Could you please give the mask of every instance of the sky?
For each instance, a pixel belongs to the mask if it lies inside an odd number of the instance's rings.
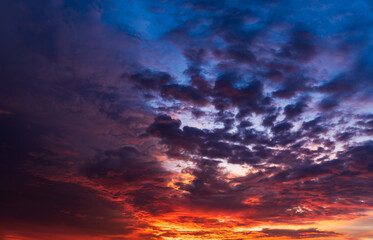
[[[0,0],[0,199],[0,240],[64,240],[219,239],[237,240],[242,239],[283,240],[288,239],[373,240],[373,22],[373,6],[370,0],[347,1],[315,0],[190,0]]]

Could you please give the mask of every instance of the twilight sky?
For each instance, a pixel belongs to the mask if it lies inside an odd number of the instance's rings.
[[[290,239],[373,240],[373,3],[369,0],[228,0],[31,0],[0,0],[0,214],[0,240],[40,240],[203,239],[260,239],[267,240]]]

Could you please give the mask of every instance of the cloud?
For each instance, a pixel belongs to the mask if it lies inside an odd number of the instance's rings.
[[[148,69],[141,72],[133,74],[129,76],[129,80],[134,83],[136,87],[141,88],[143,88],[147,90],[158,90],[165,84],[169,83],[173,81],[171,76],[167,73],[163,72],[152,71]]]
[[[188,86],[174,84],[170,84],[170,85],[163,86],[161,93],[162,97],[168,99],[172,98],[180,101],[190,102],[197,106],[202,106],[207,105],[208,101],[203,94],[203,93],[199,92],[198,89]]]
[[[123,147],[123,148],[112,150],[108,150],[102,153],[98,153],[93,159],[81,164],[79,170],[85,177],[96,179],[113,179],[125,182],[161,181],[161,180],[168,175],[167,171],[162,168],[158,161],[145,154],[140,152],[134,148],[130,147]]]
[[[289,237],[293,239],[315,238],[326,237],[336,237],[340,235],[340,234],[334,232],[328,231],[320,231],[314,228],[306,229],[295,230],[287,229],[272,229],[264,228],[264,229],[260,231],[265,234],[265,237]]]
[[[1,56],[0,109],[0,186],[2,194],[0,235],[34,239],[92,238],[107,239],[223,238],[232,239],[259,238],[344,238],[332,230],[299,229],[299,225],[358,218],[373,206],[371,182],[373,145],[370,139],[373,129],[372,97],[371,16],[367,1],[327,5],[310,1],[197,1],[158,2],[144,1],[121,2],[109,1],[2,1],[0,31],[5,38],[0,39]],[[239,227],[255,228],[264,225],[275,225],[262,231],[236,232]]]

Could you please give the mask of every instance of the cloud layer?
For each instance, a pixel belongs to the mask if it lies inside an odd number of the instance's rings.
[[[373,236],[366,228],[373,222],[366,220],[355,232],[332,227],[332,223],[344,224],[370,216],[373,205],[373,82],[371,34],[372,6],[369,1],[298,1],[286,0],[246,1],[99,1],[1,1],[1,38],[0,125],[0,239],[293,239],[365,239]]]

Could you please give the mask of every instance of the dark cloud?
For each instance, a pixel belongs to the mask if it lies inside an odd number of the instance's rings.
[[[320,91],[326,92],[329,93],[352,92],[353,90],[353,86],[352,79],[348,79],[348,75],[347,77],[345,74],[341,74],[343,75],[339,76],[332,80],[325,83],[319,87]]]
[[[336,140],[339,141],[346,141],[352,138],[355,134],[355,132],[351,130],[350,131],[346,131],[342,133],[338,133],[336,136]]]
[[[315,45],[313,42],[314,37],[312,33],[302,27],[298,26],[291,32],[289,41],[279,50],[278,56],[289,59],[299,61],[309,61],[316,54],[317,50]]]
[[[273,229],[265,228],[260,231],[265,234],[265,237],[289,237],[293,239],[317,238],[324,237],[322,238],[329,237],[336,237],[340,235],[340,234],[334,232],[328,231],[321,231],[314,228],[306,229],[295,230],[287,229]]]
[[[155,118],[154,123],[150,125],[147,131],[151,135],[159,137],[164,144],[168,145],[168,152],[169,156],[185,158],[187,154],[197,154],[200,156],[214,159],[219,158],[227,158],[229,163],[241,164],[245,163],[250,164],[254,164],[260,162],[260,158],[252,154],[251,150],[250,150],[241,143],[252,141],[257,142],[264,141],[257,138],[261,137],[256,135],[261,134],[252,130],[243,130],[243,135],[230,134],[226,132],[230,127],[233,122],[229,119],[225,119],[226,124],[224,129],[215,129],[214,131],[202,130],[197,128],[186,126],[180,129],[181,122],[166,115],[161,115]],[[237,142],[237,144],[230,144],[226,142],[228,140],[233,142]],[[261,149],[257,147],[258,153]]]
[[[169,83],[173,81],[173,79],[169,74],[165,72],[153,71],[152,71],[148,69],[145,70],[131,75],[127,78],[132,82],[133,82],[136,87],[141,89],[150,90],[158,90],[164,85]],[[126,77],[127,73],[122,76]]]
[[[215,50],[214,54],[218,57],[223,59],[227,59],[232,60],[238,63],[244,63],[248,64],[256,62],[256,58],[254,54],[249,50],[248,51],[248,46],[243,44],[235,44],[227,47],[227,49],[223,52],[218,51],[220,50]]]
[[[273,96],[277,97],[278,98],[287,99],[295,96],[299,93],[308,91],[310,88],[308,82],[311,80],[301,75],[292,75],[283,82],[281,87],[277,90],[273,92]]]
[[[339,103],[338,102],[338,98],[336,97],[327,97],[323,99],[322,99],[319,104],[319,106],[323,111],[327,111],[331,110],[336,107],[337,107]]]
[[[187,86],[175,84],[169,84],[171,85],[166,85],[162,87],[161,92],[161,96],[165,98],[166,99],[175,99],[181,101],[190,102],[198,106],[202,106],[207,105],[208,101],[204,95],[197,89],[190,86]]]
[[[339,152],[339,157],[343,158],[348,161],[351,165],[350,166],[357,171],[373,171],[373,142],[369,141],[356,146],[351,146],[346,152],[340,153]]]
[[[265,118],[263,120],[262,125],[266,127],[268,127],[273,126],[273,125],[277,118],[277,115],[267,115],[269,116],[265,116]]]
[[[102,153],[97,154],[94,158],[88,161],[80,166],[80,172],[89,178],[98,179],[114,179],[126,182],[155,181],[163,181],[161,180],[169,174],[161,167],[160,163],[151,157],[131,147],[122,147],[124,148],[113,150],[108,150]]]
[[[149,126],[147,130],[148,133],[162,138],[162,137],[173,138],[177,137],[181,134],[181,130],[179,128],[181,125],[181,121],[176,119],[172,119],[170,116],[166,115],[161,115],[156,117],[154,123]]]
[[[286,131],[290,130],[293,126],[290,122],[282,122],[280,123],[279,123],[272,127],[272,131],[276,134]]]
[[[30,122],[22,116],[17,115],[2,115],[0,119],[3,133],[0,141],[1,149],[0,187],[1,191],[1,215],[0,220],[1,224],[0,231],[6,233],[15,232],[21,235],[35,234],[35,231],[42,231],[46,234],[54,234],[56,230],[69,232],[82,235],[101,236],[107,234],[126,235],[134,231],[135,226],[133,221],[123,216],[120,206],[98,195],[96,191],[78,184],[47,180],[30,172],[27,166],[40,165],[44,167],[50,167],[54,165],[64,166],[54,155],[50,150],[43,148],[44,144],[43,138],[44,134],[59,134],[44,126]],[[54,164],[44,157],[55,158]],[[42,226],[53,226],[57,229],[49,229]],[[122,223],[117,222],[117,219],[122,219]],[[21,134],[25,137],[20,138]],[[41,235],[36,237],[43,238]]]
[[[287,118],[293,118],[300,115],[304,112],[307,105],[305,102],[305,100],[302,100],[294,104],[290,104],[286,106],[285,106],[284,110],[284,114],[285,114]]]
[[[318,135],[324,133],[328,131],[328,129],[327,125],[323,124],[323,121],[325,121],[325,119],[321,117],[317,117],[314,119],[309,121],[303,122],[302,126],[304,130],[308,132],[308,134],[311,134],[310,137]]]
[[[262,96],[262,86],[261,82],[257,81],[252,81],[246,86],[238,88],[234,86],[235,82],[237,84],[239,80],[239,76],[232,74],[224,74],[219,76],[215,83],[215,87],[214,88],[218,95],[231,100],[233,104],[238,104],[255,99],[256,100]]]
[[[213,210],[222,209],[220,210],[226,211],[232,210],[236,211],[245,206],[240,202],[243,200],[243,196],[238,196],[235,194],[235,190],[230,187],[228,183],[221,178],[222,173],[218,165],[220,161],[208,160],[202,160],[197,162],[197,168],[186,170],[196,177],[194,179],[190,184],[186,184],[180,183],[180,188],[188,192],[185,197],[186,197],[187,202],[184,203],[200,208],[205,208]]]
[[[88,188],[85,188],[75,184],[63,183],[47,181],[41,178],[34,177],[26,173],[19,172],[17,176],[13,171],[13,179],[2,179],[2,182],[7,181],[12,181],[12,186],[2,184],[1,189],[2,194],[1,207],[2,216],[0,220],[2,226],[0,230],[5,232],[10,231],[18,232],[25,235],[29,232],[41,230],[45,233],[53,234],[55,230],[51,229],[39,229],[46,225],[51,226],[53,225],[72,233],[95,236],[109,235],[127,235],[135,230],[135,223],[122,215],[122,211],[119,206],[97,195],[97,193]],[[117,222],[117,219],[122,219],[123,223]],[[21,225],[23,230],[16,229]]]

